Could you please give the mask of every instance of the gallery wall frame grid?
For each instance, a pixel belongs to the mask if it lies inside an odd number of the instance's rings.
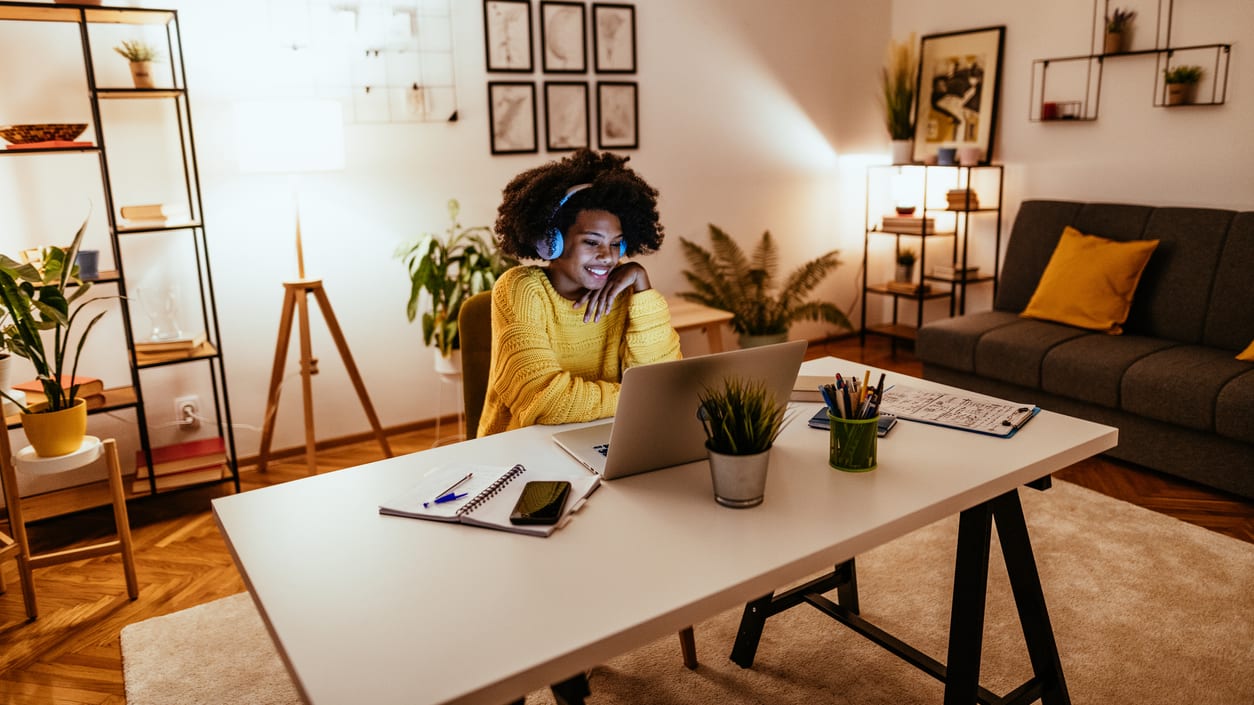
[[[940,147],[977,147],[980,151],[980,164],[989,164],[993,157],[1006,27],[1000,25],[927,35],[921,38],[916,88],[915,127],[913,158],[919,164],[935,158]]]
[[[587,72],[587,8],[585,3],[560,0],[542,0],[539,5],[542,70],[546,73],[572,73],[581,74]]]
[[[533,54],[534,48],[532,17],[532,3],[528,0],[484,0],[483,6],[484,14],[485,58],[487,72],[530,73],[534,70]]]

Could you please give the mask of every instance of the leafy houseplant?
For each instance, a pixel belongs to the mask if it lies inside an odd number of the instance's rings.
[[[420,298],[424,291],[431,297],[431,309],[422,315],[424,344],[436,346],[444,357],[450,356],[453,350],[459,349],[458,316],[462,303],[472,295],[489,290],[501,274],[518,262],[498,252],[492,241],[490,229],[483,226],[463,228],[458,221],[460,206],[455,198],[448,202],[450,224],[444,235],[425,233],[411,243],[400,246],[395,255],[404,261],[412,283],[406,311],[410,323],[417,317]]]
[[[747,380],[731,377],[724,380],[721,387],[705,389],[699,396],[699,415],[706,435],[714,494],[717,502],[725,506],[740,508],[755,506],[763,501],[767,473],[769,466],[769,451],[785,423],[785,406],[779,403],[760,380]]]
[[[1192,102],[1192,94],[1203,73],[1202,67],[1195,65],[1182,65],[1164,70],[1164,80],[1166,92],[1166,105],[1178,105]]]
[[[37,264],[21,263],[0,254],[0,296],[8,322],[0,333],[4,346],[14,354],[32,361],[47,402],[28,406],[0,390],[28,416],[67,410],[81,403],[75,400],[79,385],[64,386],[62,382],[74,379],[82,349],[90,332],[106,312],[102,311],[91,318],[79,336],[69,363],[68,378],[66,368],[74,327],[88,300],[84,298],[92,284],[79,280],[74,262],[87,224],[85,219],[68,248],[52,246],[42,249],[42,261]],[[44,335],[51,331],[52,349],[46,348]]]
[[[915,250],[911,248],[903,248],[898,253],[896,257],[896,266],[895,281],[908,283],[913,281],[913,269],[917,259],[917,254]]]
[[[913,110],[916,86],[917,60],[915,53],[915,38],[912,33],[907,42],[890,42],[887,64],[881,70],[883,101],[886,126],[891,138],[895,142],[905,141],[906,145],[902,149],[903,153],[897,153],[898,147],[894,147],[894,163],[908,163],[910,158],[908,141],[914,137]]]
[[[785,279],[783,286],[777,288],[778,250],[768,230],[749,258],[729,235],[712,223],[709,227],[712,246],[710,250],[681,237],[681,245],[689,268],[682,273],[694,291],[679,293],[680,298],[734,313],[731,326],[742,336],[786,336],[791,324],[800,320],[822,321],[842,327],[852,328],[846,315],[830,302],[802,300],[839,264],[838,251],[831,251],[803,264]]]

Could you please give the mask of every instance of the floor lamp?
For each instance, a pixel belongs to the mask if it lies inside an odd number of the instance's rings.
[[[236,105],[236,115],[240,168],[242,172],[299,174],[308,172],[340,170],[344,167],[343,119],[341,105],[335,101],[321,100],[246,101]],[[314,297],[381,448],[388,458],[393,455],[320,278],[307,278],[304,263],[298,200],[296,201],[295,242],[298,277],[282,283],[285,291],[258,457],[258,471],[267,469],[293,321],[297,320],[300,351],[300,371],[303,401],[306,464],[311,475],[317,472],[311,377],[318,372],[310,338],[309,297]]]

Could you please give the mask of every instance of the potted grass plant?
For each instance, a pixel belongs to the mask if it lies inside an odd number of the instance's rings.
[[[770,450],[783,427],[786,407],[778,402],[762,381],[729,377],[719,386],[705,389],[699,396],[699,415],[705,433],[715,500],[721,505],[736,508],[753,507],[763,502]]]
[[[742,348],[785,341],[792,323],[802,320],[822,321],[844,328],[853,328],[847,316],[832,303],[804,299],[831,272],[840,264],[837,251],[831,251],[801,265],[785,278],[782,285],[777,285],[778,249],[768,230],[749,257],[724,230],[710,224],[711,250],[681,237],[681,246],[689,268],[682,273],[694,291],[678,293],[682,299],[734,313],[731,326],[739,335]]]
[[[913,32],[906,42],[890,42],[887,64],[881,70],[882,101],[885,115],[885,123],[891,139],[893,164],[908,164],[912,162],[912,140],[914,136],[914,103],[916,87],[917,61],[915,50],[915,36]]]
[[[124,40],[117,46],[113,47],[114,51],[128,60],[135,88],[155,88],[155,83],[152,68],[153,63],[161,60],[160,54],[156,47],[140,40]]]
[[[87,224],[85,219],[68,248],[53,246],[43,248],[39,263],[21,263],[0,253],[0,296],[7,322],[0,331],[3,346],[13,354],[31,360],[46,400],[30,405],[1,388],[0,394],[19,407],[21,421],[28,439],[38,455],[46,457],[68,454],[79,448],[86,433],[86,402],[77,397],[78,385],[73,383],[83,347],[89,334],[106,312],[102,311],[91,318],[74,341],[75,329],[86,304],[92,300],[85,298],[92,283],[79,280],[74,262]]]
[[[1116,7],[1111,9],[1110,13],[1105,19],[1104,53],[1110,54],[1126,52],[1129,45],[1132,29],[1132,22],[1137,14],[1135,10],[1121,9]]]
[[[1166,105],[1178,105],[1194,103],[1196,87],[1203,74],[1202,66],[1192,65],[1181,65],[1164,70],[1164,80],[1166,95]]]
[[[457,354],[459,350],[458,315],[464,301],[473,295],[490,289],[501,274],[509,268],[516,265],[517,261],[503,254],[495,247],[490,229],[484,226],[463,228],[458,221],[460,206],[456,199],[450,199],[448,206],[450,224],[444,234],[424,233],[412,242],[401,246],[395,254],[406,265],[411,285],[406,311],[409,322],[415,321],[424,292],[430,299],[430,309],[422,313],[421,319],[424,343],[437,348],[440,354],[436,359],[437,371],[446,374],[458,374]]]
[[[911,248],[904,248],[896,255],[896,263],[895,280],[898,282],[910,283],[914,280],[913,273],[915,264],[917,260],[917,252]]]

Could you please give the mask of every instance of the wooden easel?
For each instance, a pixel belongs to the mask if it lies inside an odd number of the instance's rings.
[[[305,279],[299,217],[296,226],[296,244],[299,279],[283,282],[285,295],[271,378],[258,458],[258,471],[266,470],[274,428],[294,313],[298,313],[300,326],[301,369],[306,457],[309,474],[317,474],[311,378],[317,371],[317,359],[313,356],[310,336],[308,296],[313,293],[376,437],[386,457],[394,457],[320,279]]]

